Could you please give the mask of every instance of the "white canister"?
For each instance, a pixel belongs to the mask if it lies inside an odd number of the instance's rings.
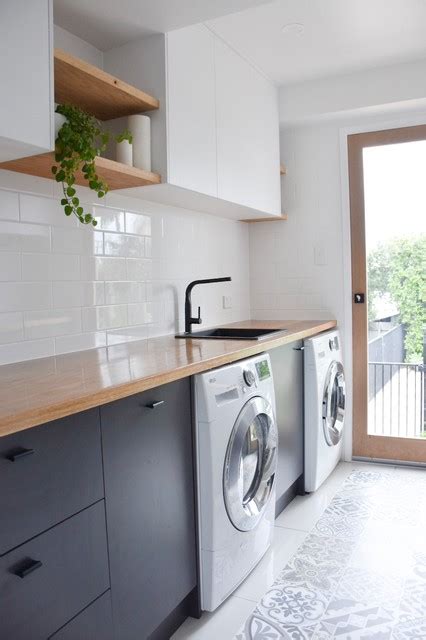
[[[128,140],[124,140],[116,143],[116,161],[125,164],[129,166],[133,166],[133,146]]]
[[[67,120],[65,116],[59,113],[54,112],[54,138],[56,142],[56,140],[58,136],[59,131],[62,127],[62,126],[66,121]]]
[[[128,117],[128,126],[133,138],[133,166],[147,171],[151,171],[151,122],[149,116],[138,114],[140,115],[133,115]]]

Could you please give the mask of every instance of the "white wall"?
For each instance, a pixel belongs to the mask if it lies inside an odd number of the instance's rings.
[[[103,68],[103,52],[92,45],[57,25],[54,25],[54,46],[66,51],[70,54],[81,58],[87,62],[100,68]]]
[[[59,189],[53,181],[0,171],[0,364],[74,351],[172,333],[183,329],[183,307],[185,286],[193,279],[231,275],[233,282],[196,287],[193,293],[193,306],[200,305],[205,326],[249,318],[248,239],[247,225],[189,211],[156,205],[111,193],[106,196],[106,206],[94,207],[89,190],[85,188],[79,190],[81,200],[99,219],[97,230],[81,226],[77,220],[65,217],[59,204]],[[233,309],[223,310],[221,296],[226,294],[232,296]]]
[[[250,271],[252,318],[303,318],[307,319],[336,318],[342,335],[348,396],[344,452],[345,459],[350,460],[352,453],[352,318],[350,232],[347,165],[347,135],[363,131],[371,131],[426,123],[426,109],[417,113],[405,110],[394,114],[390,119],[386,112],[373,118],[359,115],[284,129],[281,134],[281,157],[287,168],[287,175],[282,180],[283,209],[290,215],[287,222],[250,225]]]

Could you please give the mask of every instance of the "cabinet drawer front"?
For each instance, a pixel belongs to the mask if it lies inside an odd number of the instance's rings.
[[[102,460],[98,408],[14,434],[0,439],[0,511],[1,515],[0,540],[0,555],[47,529],[84,508],[103,498]]]
[[[110,595],[110,590],[94,602],[66,625],[51,637],[51,640],[113,640],[111,600]]]
[[[5,555],[0,560],[0,638],[19,640],[44,640],[109,588],[104,501],[101,501]]]

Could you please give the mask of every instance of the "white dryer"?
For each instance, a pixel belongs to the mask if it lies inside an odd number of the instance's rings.
[[[331,473],[341,458],[342,440],[345,416],[345,404],[346,400],[344,371],[342,361],[340,338],[338,331],[330,331],[313,337],[304,341],[305,410],[305,419],[304,470],[305,492],[314,492]]]
[[[229,596],[259,562],[271,543],[275,511],[275,479],[278,439],[275,415],[275,402],[273,381],[269,356],[264,354],[195,376],[196,434],[196,447],[201,598],[202,610],[213,611]]]

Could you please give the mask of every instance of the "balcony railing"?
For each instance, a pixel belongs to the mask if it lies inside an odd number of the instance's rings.
[[[397,437],[416,438],[426,437],[425,414],[425,366],[420,364],[414,364],[379,362],[369,362],[369,396],[368,419],[368,433],[372,435],[380,435]]]

